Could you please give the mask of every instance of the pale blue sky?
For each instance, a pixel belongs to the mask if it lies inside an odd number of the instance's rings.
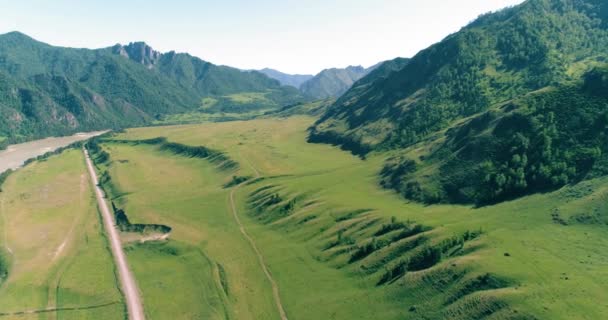
[[[225,0],[219,1],[197,0],[122,0],[0,0],[0,32],[21,31],[41,41],[60,46],[96,48],[134,41],[145,41],[157,50],[187,52],[211,62],[245,69],[269,67],[292,73],[315,73],[324,68],[357,65],[369,66],[381,61],[399,56],[408,57],[461,28],[480,14],[519,3],[523,0],[280,0]]]

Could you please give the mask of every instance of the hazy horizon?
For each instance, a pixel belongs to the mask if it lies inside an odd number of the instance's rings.
[[[142,41],[161,52],[185,52],[215,64],[245,69],[258,69],[269,68],[292,74],[315,74],[323,69],[353,65],[371,66],[381,61],[401,57],[411,57],[421,50],[457,31],[481,14],[521,3],[523,0],[466,0],[455,3],[444,3],[438,0],[429,0],[422,4],[412,0],[385,0],[376,2],[336,0],[329,3],[317,0],[307,2],[267,0],[251,3],[240,0],[225,1],[219,4],[208,1],[177,0],[169,6],[141,1],[122,3],[112,0],[101,3],[83,3],[72,0],[48,1],[35,0],[24,2],[11,2],[4,5],[0,27],[0,33],[19,31],[40,41],[57,46],[95,49],[114,45]]]

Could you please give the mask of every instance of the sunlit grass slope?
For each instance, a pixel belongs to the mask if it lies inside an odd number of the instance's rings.
[[[608,196],[608,180],[599,179],[547,193],[478,209],[466,206],[426,206],[404,202],[399,196],[378,187],[378,173],[387,155],[376,154],[363,161],[331,146],[307,144],[305,128],[315,119],[304,117],[199,125],[133,129],[116,138],[138,140],[162,136],[173,142],[222,150],[240,164],[239,172],[220,172],[203,160],[181,158],[153,147],[110,143],[105,145],[114,159],[109,168],[110,176],[124,194],[127,210],[135,219],[178,226],[172,241],[177,245],[186,241],[186,236],[200,240],[207,258],[227,266],[226,252],[236,250],[234,244],[241,241],[233,225],[220,235],[210,232],[219,225],[231,225],[226,202],[227,192],[220,188],[233,175],[254,176],[257,170],[265,179],[253,181],[237,192],[240,216],[259,247],[279,287],[289,319],[435,319],[439,318],[460,319],[601,319],[608,314],[608,255],[604,249],[608,244],[605,201]],[[224,269],[229,286],[228,309],[234,309],[235,296],[229,296],[236,280],[240,285],[242,262]],[[268,286],[260,275],[258,284],[265,292],[268,315],[273,309]],[[244,294],[237,301],[255,301],[259,296]],[[253,272],[258,266],[252,263],[246,266]],[[239,248],[245,255],[248,248],[242,244]]]
[[[41,162],[34,162],[12,174],[6,181],[0,194],[1,232],[2,254],[8,267],[8,277],[0,280],[0,313],[10,313],[48,309],[77,309],[13,317],[17,319],[123,319],[124,307],[114,274],[112,260],[102,230],[90,183],[86,174],[84,161],[81,150],[70,150]]]
[[[111,185],[111,199],[119,207],[124,209],[132,223],[150,223],[167,225],[172,228],[170,242],[135,244],[127,248],[128,257],[143,295],[144,307],[148,319],[273,319],[276,315],[269,284],[265,282],[264,276],[247,242],[241,236],[229,210],[228,203],[229,190],[222,187],[228,177],[211,163],[197,158],[191,159],[159,151],[153,146],[135,146],[113,143],[103,144],[104,150],[110,154],[110,162],[99,167],[103,172],[108,171],[112,181],[104,185]]]

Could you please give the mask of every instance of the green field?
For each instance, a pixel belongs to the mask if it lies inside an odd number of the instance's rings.
[[[198,125],[133,129],[114,138],[138,140],[162,136],[173,142],[223,151],[241,165],[236,171],[222,170],[204,159],[180,156],[152,145],[106,142],[103,147],[110,155],[110,161],[100,169],[110,173],[114,199],[134,222],[166,224],[174,228],[168,243],[136,245],[129,249],[129,258],[140,284],[148,317],[160,319],[177,314],[189,317],[256,319],[279,318],[270,283],[264,276],[251,247],[239,232],[229,208],[229,190],[222,187],[233,175],[266,177],[245,185],[235,193],[239,217],[263,256],[266,264],[278,286],[282,303],[290,319],[346,319],[359,318],[403,319],[436,318],[466,319],[488,317],[494,319],[534,318],[553,319],[598,319],[608,316],[608,258],[604,249],[608,244],[605,204],[608,179],[599,179],[564,188],[552,193],[531,196],[498,205],[479,208],[441,205],[427,206],[405,202],[397,195],[378,186],[378,172],[388,154],[375,154],[363,160],[330,146],[305,143],[306,129],[314,119],[307,117],[293,117],[285,120],[271,119]],[[170,288],[179,288],[183,294],[176,296]]]
[[[241,120],[245,120],[252,119],[263,114],[268,109],[263,109],[261,110],[235,113],[235,112],[211,112],[198,111],[174,114],[164,116],[152,122],[155,125],[164,125],[187,124],[196,124],[213,122],[217,122]]]
[[[203,123],[245,120],[249,120],[262,115],[267,112],[273,111],[278,108],[272,101],[267,98],[268,93],[256,92],[243,92],[214,98],[208,97],[202,99],[200,107],[194,111],[164,115],[153,121],[153,125],[199,124]]]
[[[114,274],[112,261],[101,226],[90,183],[85,171],[84,159],[80,150],[70,150],[41,162],[35,162],[12,174],[5,182],[0,197],[2,255],[4,264],[8,269],[8,278],[0,278],[0,312],[8,319],[122,319],[125,311]],[[57,309],[61,311],[22,315],[10,315],[15,313],[39,311],[47,309]]]
[[[328,145],[306,143],[306,129],[315,118],[297,115],[290,118],[131,129],[102,140],[100,146],[109,155],[105,161],[94,156],[104,189],[117,208],[124,210],[132,224],[157,224],[171,227],[169,240],[125,243],[129,264],[134,272],[148,319],[281,319],[278,301],[289,319],[602,319],[608,315],[608,239],[606,205],[608,178],[590,180],[549,193],[534,195],[492,206],[423,205],[405,201],[398,194],[380,187],[378,173],[390,153],[374,153],[365,160]],[[9,176],[0,195],[2,219],[2,268],[9,271],[0,284],[0,316],[11,319],[124,319],[125,311],[80,150],[68,150],[47,160],[35,162]],[[235,199],[235,207],[242,229],[232,213],[231,198]],[[240,186],[231,183],[235,177],[248,177]],[[22,314],[49,309],[47,313]],[[166,136],[167,141],[149,139]],[[271,280],[276,284],[276,297]]]
[[[148,223],[163,224],[172,227],[170,242],[163,244],[147,243],[130,247],[127,251],[129,262],[132,266],[143,296],[144,305],[148,319],[165,319],[177,315],[181,318],[225,318],[252,319],[272,318],[275,314],[268,284],[264,281],[262,272],[256,264],[256,259],[244,239],[239,237],[238,230],[228,211],[228,190],[221,188],[227,175],[217,171],[214,166],[198,159],[190,159],[159,152],[148,146],[133,147],[120,144],[108,144],[103,146],[111,155],[109,171],[114,186],[112,194],[114,203],[125,210],[132,223]],[[228,275],[226,291],[221,285],[220,267]]]

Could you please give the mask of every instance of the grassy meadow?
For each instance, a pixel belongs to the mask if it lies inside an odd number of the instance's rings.
[[[86,173],[83,155],[80,150],[69,150],[57,156],[52,156],[47,160],[32,163],[10,175],[4,183],[0,198],[2,257],[8,268],[8,276],[0,281],[0,313],[7,319],[123,319],[125,310],[114,274],[112,259],[104,237],[89,179]],[[10,315],[15,313],[36,311],[47,309],[61,309],[57,311],[20,315]]]
[[[236,192],[239,216],[260,250],[279,287],[283,304],[290,319],[343,319],[376,317],[384,319],[433,318],[471,319],[490,315],[492,319],[563,318],[597,319],[608,316],[608,257],[603,249],[608,243],[605,207],[607,179],[599,179],[563,188],[555,192],[531,196],[498,205],[479,208],[441,205],[429,206],[405,202],[397,195],[378,186],[378,173],[387,154],[375,154],[365,161],[330,146],[305,143],[306,129],[314,119],[302,116],[282,120],[268,119],[240,122],[131,129],[115,138],[138,140],[163,136],[172,142],[221,150],[241,165],[238,171],[221,171],[205,160],[176,156],[151,146],[107,143],[103,146],[111,155],[108,171],[117,190],[114,196],[134,222],[166,224],[174,228],[168,244],[133,247],[129,254],[132,260],[144,257],[181,270],[195,270],[204,275],[200,278],[188,277],[202,282],[186,296],[206,302],[195,304],[173,298],[172,293],[158,289],[168,285],[157,277],[146,275],[156,284],[142,285],[146,308],[150,310],[171,302],[175,309],[197,313],[202,304],[218,318],[240,318],[278,317],[269,286],[248,246],[238,232],[228,210],[228,190],[221,187],[234,175],[255,176],[257,172],[265,178],[248,184]],[[152,270],[138,271],[134,260],[136,276]],[[213,265],[222,267],[223,278]],[[228,290],[219,290],[225,282]]]
[[[127,255],[143,295],[144,308],[148,319],[166,319],[170,317],[185,319],[195,318],[216,319],[270,319],[276,316],[269,284],[265,282],[255,256],[245,240],[241,238],[228,210],[228,200],[229,190],[222,187],[227,176],[205,161],[176,156],[156,150],[153,146],[133,146],[109,143],[102,146],[110,155],[110,166],[99,166],[102,171],[107,170],[111,179],[112,188],[111,197],[117,206],[124,209],[132,223],[150,223],[168,225],[172,229],[169,243],[156,243],[134,244],[127,248]]]
[[[109,158],[96,164],[111,201],[126,213],[131,223],[171,226],[169,241],[125,242],[127,256],[139,286],[147,319],[280,319],[272,287],[249,240],[243,235],[232,213],[230,199],[233,194],[238,216],[278,287],[280,298],[288,319],[476,319],[600,319],[608,316],[608,255],[604,249],[608,244],[607,213],[608,178],[598,179],[492,206],[423,205],[405,201],[392,191],[380,188],[378,172],[389,154],[376,153],[364,160],[329,145],[306,143],[306,129],[315,118],[300,116],[288,118],[131,129],[102,141],[101,146]],[[9,176],[0,194],[3,268],[9,272],[0,279],[0,313],[7,319],[123,319],[125,313],[80,150],[69,150],[48,160],[35,162]],[[140,141],[163,136],[171,143],[224,152],[224,156],[239,164],[235,167],[225,167],[210,157],[180,154],[156,144]],[[229,185],[234,176],[249,177],[249,181],[238,187]],[[20,312],[66,308],[71,310],[26,314]]]

